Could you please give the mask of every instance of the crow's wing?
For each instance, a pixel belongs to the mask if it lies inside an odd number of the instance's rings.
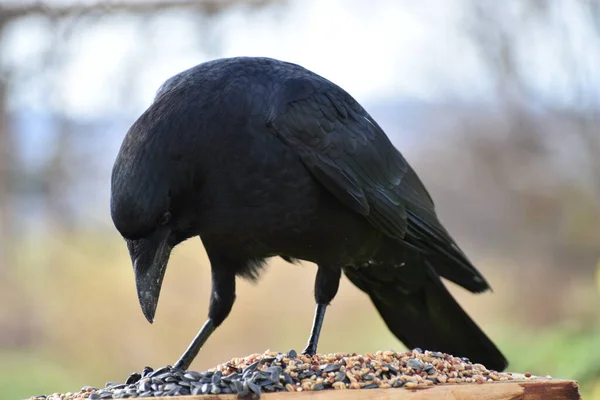
[[[365,110],[351,96],[335,85],[306,78],[297,78],[287,84],[281,96],[282,103],[270,120],[270,125],[282,140],[297,151],[303,162],[313,175],[332,193],[347,206],[366,217],[383,232],[392,237],[403,239],[407,229],[407,204],[433,213],[433,203],[423,185],[407,185],[403,181],[410,170],[408,163],[392,144],[384,132]]]
[[[484,279],[470,263],[437,219],[431,197],[411,167],[374,120],[349,94],[330,82],[312,77],[290,79],[281,92],[267,124],[281,140],[294,149],[313,176],[342,202],[356,212],[362,214],[376,227],[389,236],[400,240],[424,253],[452,260],[447,266],[440,264],[438,270],[440,274],[472,291],[485,290],[488,286]]]

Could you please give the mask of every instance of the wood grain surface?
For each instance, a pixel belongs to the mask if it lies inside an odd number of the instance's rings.
[[[311,392],[292,392],[266,393],[261,396],[261,400],[362,400],[366,399],[381,400],[423,400],[440,399],[463,400],[569,400],[581,399],[576,381],[555,379],[550,380],[544,379],[538,379],[534,381],[510,381],[479,384],[448,384],[416,389],[399,388],[395,389],[330,390]],[[183,400],[237,400],[237,395],[201,395],[199,396],[177,396]],[[172,400],[174,397],[163,397],[157,398],[153,397],[152,400]]]

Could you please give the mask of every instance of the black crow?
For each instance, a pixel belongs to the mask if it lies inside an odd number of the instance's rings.
[[[441,351],[465,357],[499,371],[508,366],[504,356],[457,303],[442,283],[441,276],[476,294],[490,289],[488,283],[470,262],[438,220],[431,197],[417,175],[372,117],[342,88],[299,65],[268,58],[239,57],[208,61],[170,78],[159,88],[152,104],[131,127],[123,141],[112,171],[111,194],[111,215],[116,228],[125,239],[133,265],[140,305],[147,320],[152,323],[171,249],[192,236],[200,236],[211,264],[212,287],[207,321],[174,367],[186,370],[213,331],[227,318],[235,299],[236,276],[256,279],[265,260],[276,255],[288,261],[307,260],[318,265],[314,290],[317,309],[305,354],[315,354],[326,308],[337,293],[342,270],[352,283],[368,295],[389,328],[406,346]]]

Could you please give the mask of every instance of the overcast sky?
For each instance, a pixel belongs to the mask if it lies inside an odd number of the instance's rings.
[[[219,37],[218,49],[209,54],[203,53],[198,37],[189,33],[199,29],[197,20],[177,14],[167,14],[155,22],[149,35],[138,31],[130,19],[112,19],[71,39],[66,56],[72,59],[61,72],[63,85],[57,99],[73,114],[91,115],[106,112],[110,105],[116,78],[129,68],[125,64],[135,58],[139,77],[144,82],[139,87],[142,92],[133,94],[135,101],[149,102],[160,84],[171,75],[210,58],[249,55],[274,57],[301,64],[339,84],[360,100],[396,96],[431,99],[446,91],[462,92],[468,80],[471,96],[486,89],[475,56],[457,28],[460,0],[431,1],[355,0],[291,0],[287,6],[250,13],[243,9],[230,12],[211,22],[215,34],[205,39],[207,43]],[[18,63],[25,62],[39,52],[47,38],[46,27],[33,19],[10,30],[10,47],[5,50],[6,57]],[[20,102],[32,102],[33,92],[41,89],[32,84],[31,91],[20,95]]]
[[[150,30],[141,32],[131,18],[113,18],[85,29],[76,29],[77,35],[71,36],[65,53],[59,56],[69,60],[58,73],[57,86],[48,88],[34,79],[12,98],[14,106],[56,107],[76,116],[100,116],[119,110],[119,82],[127,71],[134,71],[127,102],[137,110],[146,107],[163,81],[177,72],[212,58],[246,55],[267,56],[298,63],[339,84],[363,103],[394,97],[436,100],[450,95],[470,100],[486,97],[492,87],[468,39],[463,14],[465,0],[290,0],[287,6],[249,13],[244,9],[233,10],[212,21],[199,21],[182,13],[167,13],[152,22]],[[568,97],[565,91],[572,79],[562,69],[560,50],[556,47],[557,37],[566,32],[530,32],[531,40],[524,54],[529,79],[549,95],[562,99]],[[2,52],[3,61],[24,66],[39,58],[40,50],[48,46],[46,26],[40,23],[41,19],[32,19],[9,28],[7,45]],[[572,22],[569,32],[584,58],[575,62],[599,66],[600,54],[597,48],[584,48],[590,33],[577,25],[576,1],[556,1],[556,14]],[[519,2],[507,2],[506,12],[511,12]],[[596,68],[596,88],[600,86],[600,78]],[[200,30],[204,35],[193,35]]]

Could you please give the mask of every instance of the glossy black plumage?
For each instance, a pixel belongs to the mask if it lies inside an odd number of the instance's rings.
[[[307,260],[319,265],[314,293],[321,315],[337,291],[342,270],[355,285],[368,294],[393,333],[408,346],[448,352],[483,363],[489,368],[501,370],[507,366],[504,357],[447,292],[439,276],[457,283],[472,292],[483,292],[490,287],[437,220],[432,199],[418,177],[370,115],[347,93],[329,81],[297,65],[271,59],[242,57],[207,62],[168,79],[159,90],[153,103],[132,126],[123,143],[113,170],[111,212],[115,225],[127,241],[134,266],[140,302],[147,318],[152,321],[170,249],[189,237],[200,236],[211,262],[213,288],[209,312],[210,326],[196,344],[196,351],[228,315],[235,298],[235,276],[257,278],[261,265],[267,257],[280,256],[288,261]],[[321,323],[314,322],[318,332],[313,332],[308,352],[315,352]],[[181,366],[187,367],[192,358],[191,352]]]

